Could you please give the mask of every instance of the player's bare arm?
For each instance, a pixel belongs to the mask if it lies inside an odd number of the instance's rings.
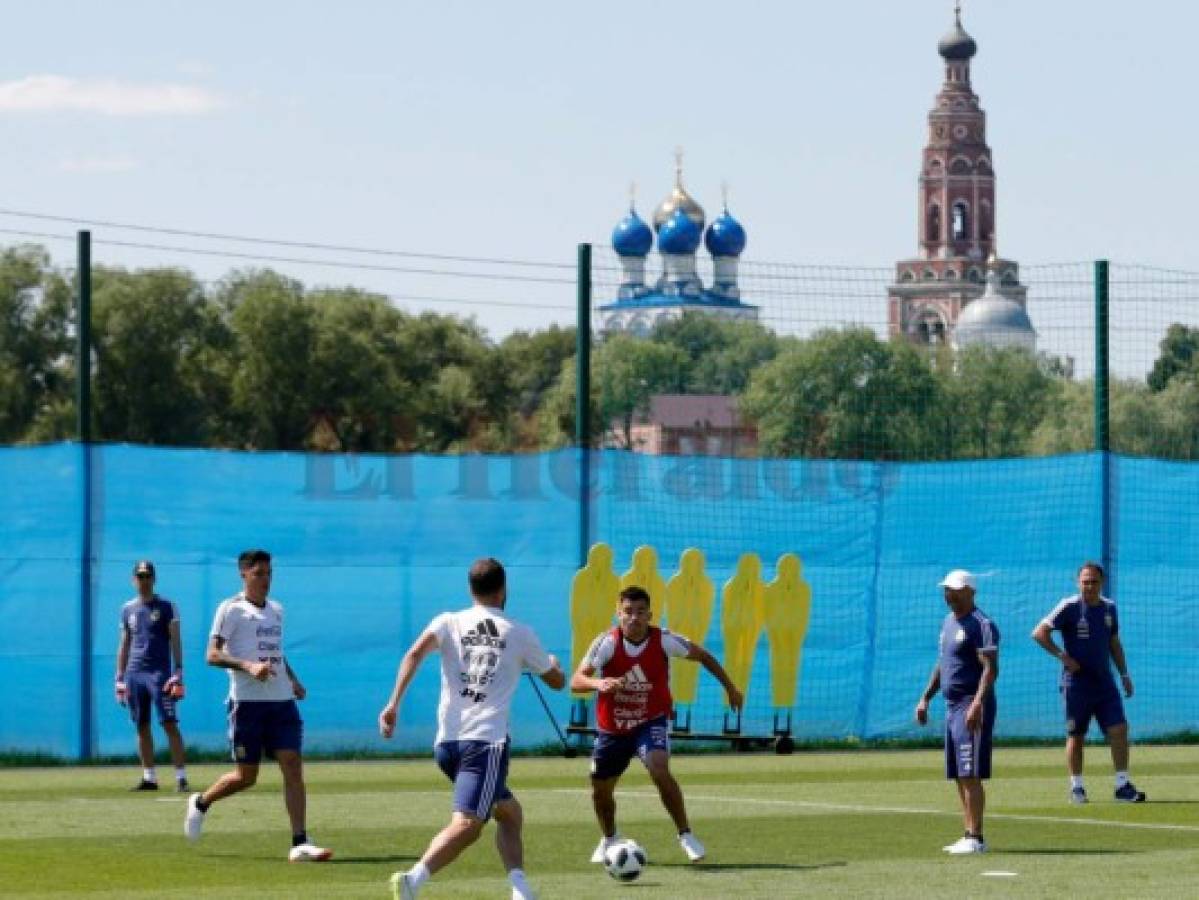
[[[984,712],[984,704],[988,694],[992,689],[998,674],[997,651],[979,651],[977,655],[983,668],[978,689],[970,706],[967,711],[966,724],[971,731],[977,731],[982,727]]]
[[[564,672],[562,670],[560,662],[556,656],[552,654],[547,654],[551,664],[550,668],[538,676],[547,686],[554,690],[560,690],[565,686],[566,680]]]
[[[743,694],[732,681],[719,661],[705,648],[698,644],[690,643],[688,652],[685,658],[698,662],[721,683],[726,693],[729,707],[736,710],[740,710],[744,702]]]
[[[397,718],[398,707],[421,663],[437,646],[437,638],[435,634],[427,631],[411,646],[402,659],[397,674],[396,681],[389,699],[378,717],[378,727],[382,737],[389,738],[394,734]]]
[[[1112,634],[1109,644],[1111,657],[1120,675],[1125,698],[1132,698],[1134,691],[1133,683],[1128,670],[1124,651],[1118,635]]]
[[[292,668],[286,658],[284,658],[284,664],[286,673],[292,685],[294,697],[298,700],[303,700],[306,696],[306,689],[300,681]]]
[[[1032,632],[1032,638],[1049,654],[1060,661],[1069,672],[1076,673],[1081,669],[1081,665],[1062,649],[1058,647],[1052,638],[1052,628],[1047,622],[1040,622]]]
[[[615,693],[623,684],[622,678],[608,677],[594,677],[594,667],[585,662],[572,674],[570,684],[571,690],[579,693],[593,691],[605,694]]]
[[[128,661],[130,646],[130,639],[128,630],[122,625],[120,633],[114,681],[114,695],[118,703],[125,705],[128,701],[128,692],[124,680],[124,674]]]
[[[933,668],[927,685],[915,709],[915,717],[920,726],[928,723],[928,708],[931,701],[940,690],[941,677],[939,664],[935,664]]]
[[[269,662],[253,662],[233,657],[225,648],[226,640],[218,635],[213,635],[206,654],[206,663],[215,667],[240,671],[248,674],[256,680],[264,682],[270,677],[271,669]]]

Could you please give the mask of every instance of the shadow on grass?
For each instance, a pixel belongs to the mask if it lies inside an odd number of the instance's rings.
[[[650,863],[654,868],[673,868],[704,872],[767,871],[806,871],[830,868],[845,867],[848,863],[844,861],[805,865],[798,865],[775,863],[701,863],[676,862],[664,863]]]
[[[1103,848],[1089,847],[1083,848],[1073,847],[1065,848],[1043,847],[1024,848],[1016,847],[1005,847],[1001,849],[991,849],[988,855],[1037,855],[1060,856],[1122,855],[1143,852],[1138,850],[1131,850],[1124,848]]]
[[[325,864],[332,865],[361,865],[366,864],[373,865],[387,863],[413,863],[421,858],[419,856],[407,854],[384,854],[380,855],[335,856]]]

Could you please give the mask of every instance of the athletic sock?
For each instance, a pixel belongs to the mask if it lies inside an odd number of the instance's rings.
[[[292,841],[292,845],[293,847],[308,843],[308,838],[305,830],[293,834]]]
[[[1115,774],[1115,787],[1118,789],[1129,783],[1128,771],[1117,771]]]
[[[204,801],[202,796],[196,797],[195,806],[202,813],[206,813],[210,807],[210,803]]]
[[[1084,788],[1083,775],[1071,775],[1070,778],[1071,790]]]
[[[156,772],[154,767],[149,767],[147,768],[143,768],[143,781],[156,783]]]
[[[409,870],[407,874],[414,888],[419,888],[432,876],[426,865],[422,862],[418,862]]]
[[[518,890],[523,894],[529,893],[529,886],[525,874],[521,868],[512,868],[508,873],[509,880],[514,889]]]
[[[185,766],[180,766],[175,768],[175,775],[176,781],[182,781],[186,780],[186,770]]]

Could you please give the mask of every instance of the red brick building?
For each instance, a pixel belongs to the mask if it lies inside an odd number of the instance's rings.
[[[986,141],[986,117],[970,84],[970,62],[978,50],[975,42],[961,25],[960,8],[955,11],[955,25],[937,45],[945,66],[945,80],[928,116],[928,140],[922,155],[922,167],[918,182],[918,256],[897,262],[895,283],[889,288],[888,311],[889,334],[903,336],[920,345],[951,343],[958,318],[966,306],[983,295],[989,267],[994,272],[992,291],[1019,308],[1014,317],[1025,316],[1026,288],[1020,284],[1017,262],[996,257],[996,183],[991,150]],[[1035,337],[1029,322],[1028,335]]]

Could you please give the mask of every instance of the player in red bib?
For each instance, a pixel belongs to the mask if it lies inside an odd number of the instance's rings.
[[[669,688],[669,657],[685,658],[702,664],[724,686],[730,707],[740,710],[744,698],[719,662],[705,648],[671,632],[651,625],[650,595],[642,588],[631,586],[622,590],[617,608],[618,626],[596,638],[571,679],[571,689],[576,692],[597,691],[597,735],[591,762],[592,801],[603,836],[590,861],[602,864],[607,848],[620,840],[615,826],[615,786],[635,754],[641,759],[678,831],[680,845],[691,863],[703,860],[706,850],[690,830],[682,792],[669,767],[669,722],[673,704]]]

